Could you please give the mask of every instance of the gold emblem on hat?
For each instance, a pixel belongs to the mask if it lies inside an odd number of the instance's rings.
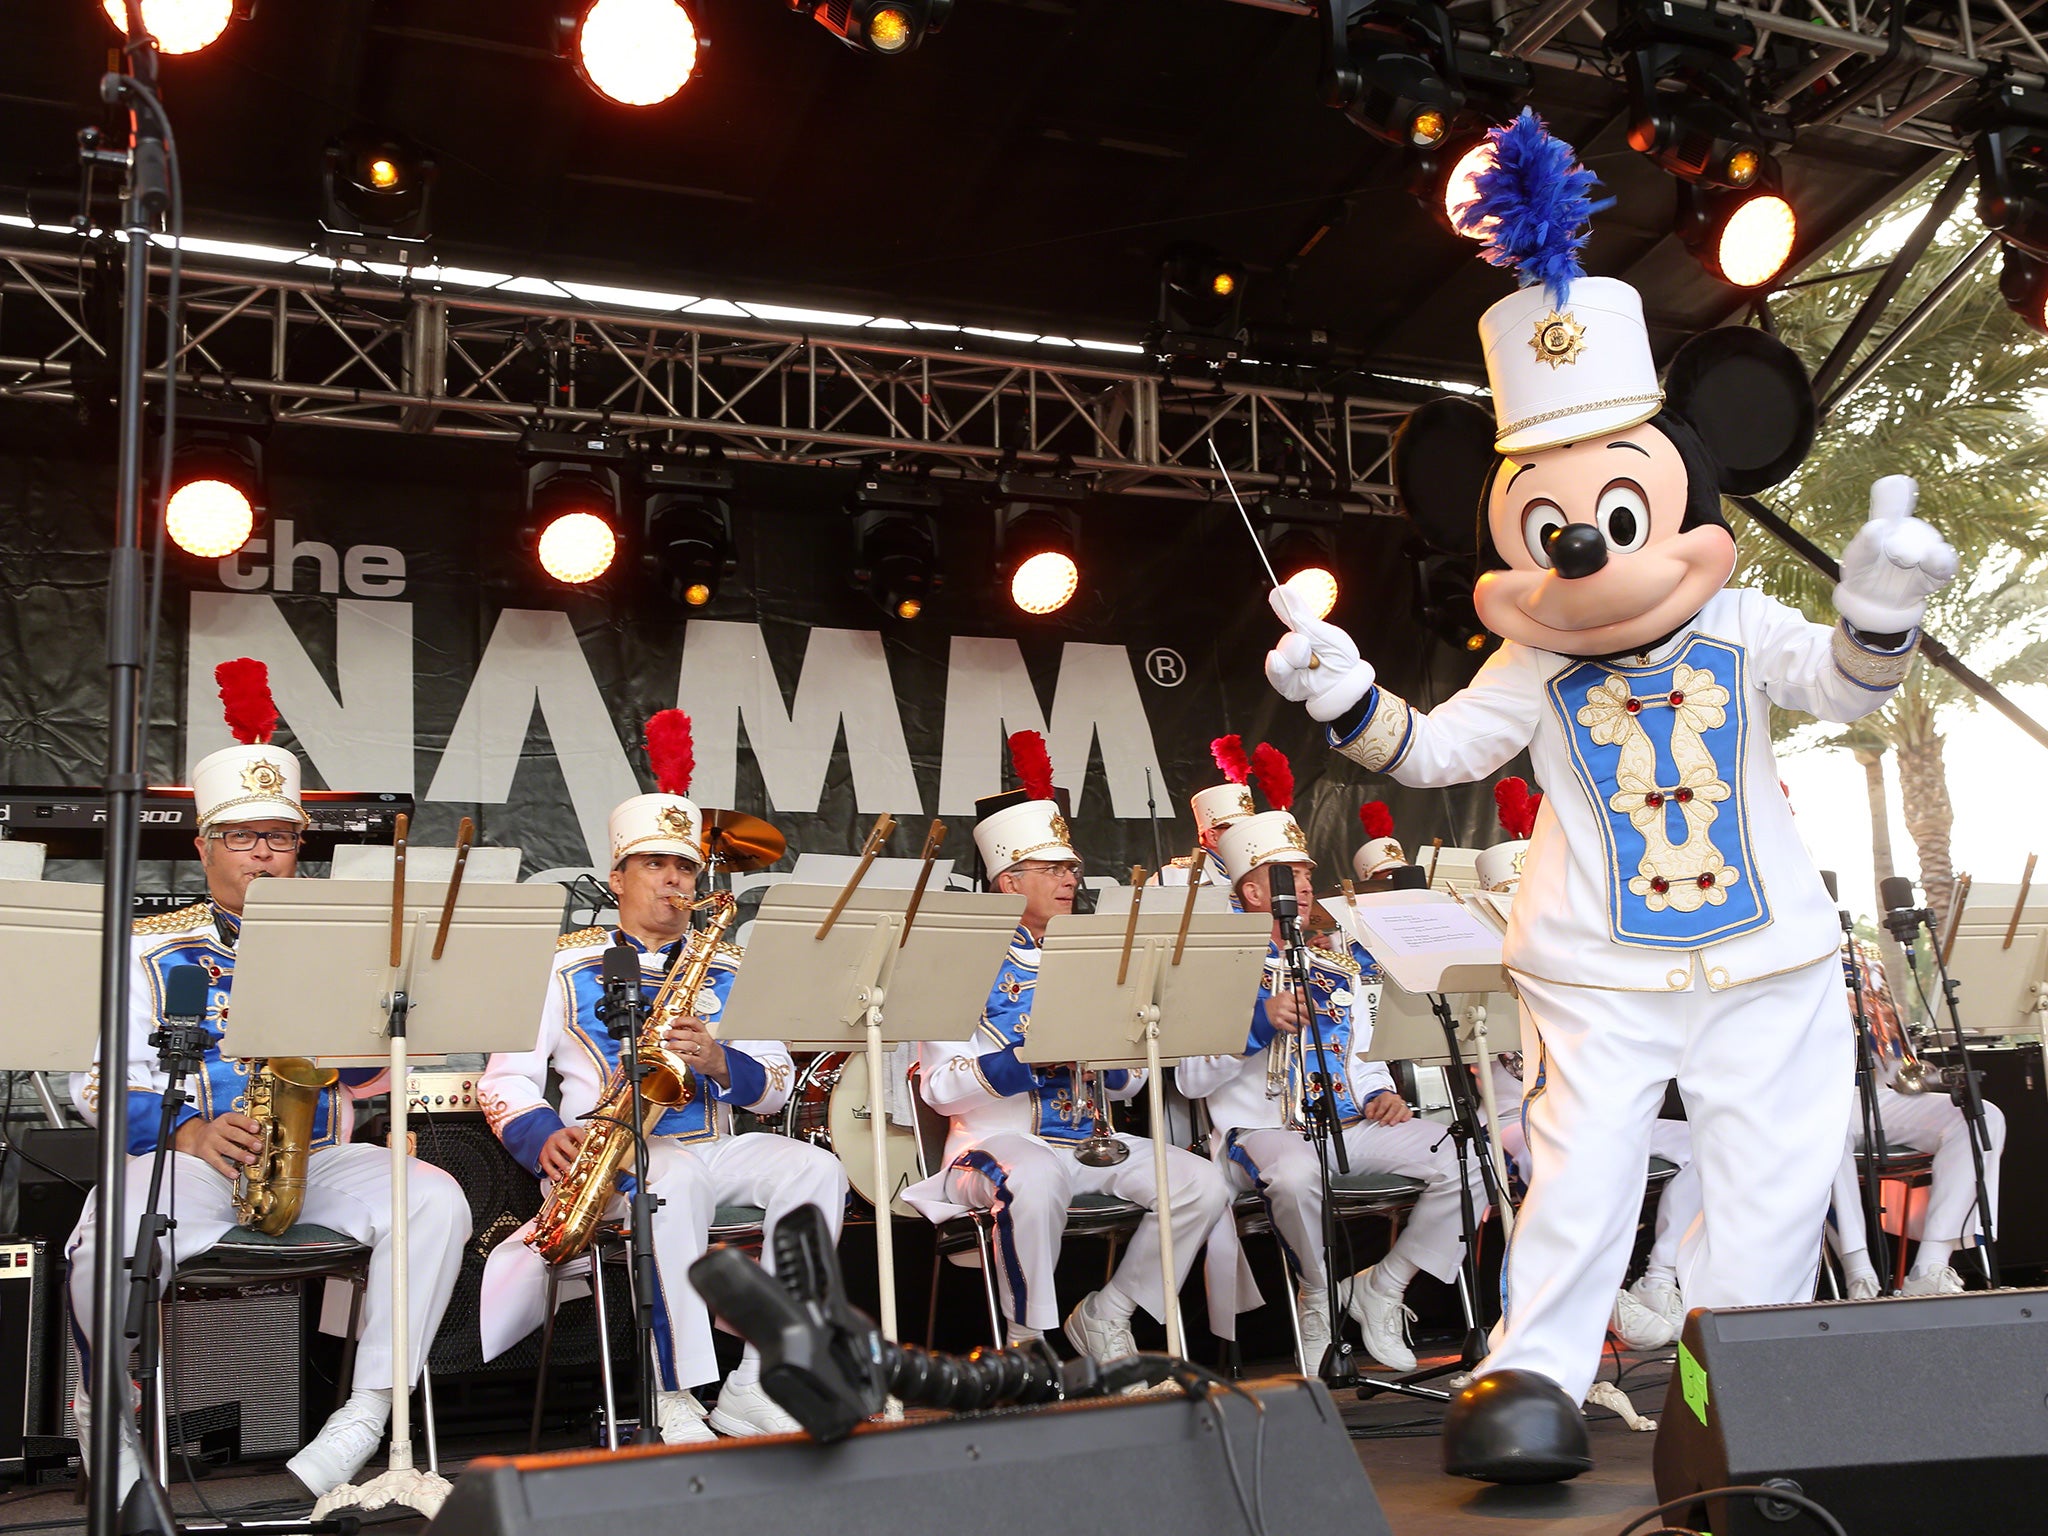
[[[688,815],[674,806],[665,806],[657,813],[656,822],[658,833],[663,836],[687,842],[693,841],[693,827]]]
[[[1529,341],[1538,360],[1554,369],[1561,366],[1575,364],[1584,348],[1585,327],[1569,315],[1554,310],[1535,322],[1534,332]]]
[[[1071,848],[1072,844],[1069,826],[1065,818],[1057,810],[1051,814],[1049,825],[1052,836],[1060,844]]]
[[[1240,787],[1237,804],[1237,814],[1248,817],[1255,814],[1255,807],[1251,793],[1248,787]]]
[[[242,787],[248,793],[256,795],[275,795],[282,791],[285,781],[285,776],[280,766],[273,761],[258,759],[246,765],[240,775]]]
[[[1300,852],[1307,852],[1308,847],[1304,833],[1297,822],[1290,819],[1284,830],[1285,841],[1288,846]]]

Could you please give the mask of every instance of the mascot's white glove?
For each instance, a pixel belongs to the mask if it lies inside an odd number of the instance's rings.
[[[1310,717],[1323,724],[1337,719],[1356,707],[1374,685],[1375,674],[1347,633],[1314,617],[1309,601],[1284,583],[1269,594],[1270,605],[1290,631],[1267,656],[1265,672],[1270,682],[1285,699],[1306,704]]]
[[[1912,515],[1917,501],[1917,483],[1909,476],[1885,476],[1872,484],[1869,517],[1841,557],[1841,577],[1833,595],[1836,608],[1855,629],[1866,634],[1895,634],[1919,627],[1928,597],[1946,585],[1958,571],[1958,556],[1936,529]]]

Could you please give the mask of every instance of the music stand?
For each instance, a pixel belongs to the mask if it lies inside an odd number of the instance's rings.
[[[745,958],[718,1021],[725,1038],[775,1040],[793,1049],[835,1051],[864,1047],[870,1079],[870,1127],[875,1168],[887,1170],[884,1043],[962,1038],[981,1015],[1024,906],[1024,897],[926,889],[911,913],[914,891],[781,883],[767,890],[750,928]],[[882,1197],[875,1204],[880,1323],[886,1338],[898,1339],[890,1200]]]
[[[446,1480],[413,1469],[410,1418],[407,1077],[411,1055],[525,1050],[532,1045],[534,1016],[549,982],[564,900],[560,886],[465,883],[448,913],[446,882],[406,881],[396,901],[392,880],[260,880],[249,886],[237,945],[233,1010],[221,1043],[223,1055],[388,1061],[392,1182],[393,1389],[390,1470],[362,1486],[344,1484],[318,1501],[315,1519],[344,1504],[373,1509],[395,1501],[432,1516],[449,1490]],[[445,923],[445,947],[433,958]]]
[[[1185,887],[1138,887],[1138,909],[1121,915],[1057,915],[1048,923],[1034,995],[1031,1030],[1018,1051],[1019,1060],[1035,1066],[1071,1063],[1103,1069],[1144,1067],[1147,1072],[1168,1353],[1184,1357],[1170,1209],[1163,1063],[1205,1055],[1242,1055],[1268,952],[1273,921],[1261,913],[1188,913]]]
[[[98,1042],[99,972],[103,894],[101,886],[29,879],[0,879],[0,974],[8,977],[0,1007],[0,1070],[33,1072],[40,1088],[44,1072],[83,1072],[91,1070]]]
[[[2004,1035],[2041,1035],[2048,1018],[2048,890],[2013,884],[1973,885],[1958,922],[1947,968],[1969,1003],[1973,1033]],[[1894,1001],[1904,1013],[1903,988],[1894,986]]]

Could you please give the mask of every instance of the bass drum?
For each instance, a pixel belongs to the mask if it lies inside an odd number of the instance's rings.
[[[801,1071],[784,1112],[783,1133],[832,1152],[840,1158],[853,1190],[872,1205],[877,1197],[865,1056],[846,1052],[829,1052],[814,1057]],[[917,1220],[920,1214],[900,1198],[900,1191],[918,1179],[916,1138],[912,1132],[891,1122],[885,1127],[890,1189],[897,1193],[890,1206],[895,1217]]]

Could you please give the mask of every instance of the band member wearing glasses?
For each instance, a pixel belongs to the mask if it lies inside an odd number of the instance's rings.
[[[160,1206],[177,1223],[164,1242],[159,1275],[209,1250],[237,1226],[233,1186],[263,1146],[259,1124],[246,1113],[248,1076],[259,1064],[221,1055],[245,894],[258,879],[295,877],[305,814],[299,800],[300,764],[293,754],[268,742],[268,726],[196,764],[192,777],[207,898],[183,909],[136,921],[128,1013],[126,1248],[133,1251],[135,1219],[144,1211],[167,1079],[148,1036],[162,1026],[167,977],[174,966],[196,964],[208,973],[208,1050],[175,1125]],[[340,1231],[372,1248],[351,1395],[287,1467],[315,1497],[353,1478],[382,1442],[392,1403],[391,1169],[386,1147],[351,1141],[354,1099],[382,1092],[386,1074],[380,1069],[342,1070],[339,1083],[319,1093],[299,1222]],[[409,1168],[409,1360],[416,1380],[453,1289],[472,1218],[463,1190],[445,1170],[414,1160]],[[75,1411],[82,1445],[89,1442],[95,1211],[90,1199],[69,1246],[69,1316],[81,1367]],[[236,688],[267,688],[259,664],[243,660],[219,669],[231,725],[237,724]],[[97,1068],[72,1078],[72,1097],[96,1125],[102,1088]],[[138,1475],[131,1446],[123,1441],[120,1472],[123,1497]]]

